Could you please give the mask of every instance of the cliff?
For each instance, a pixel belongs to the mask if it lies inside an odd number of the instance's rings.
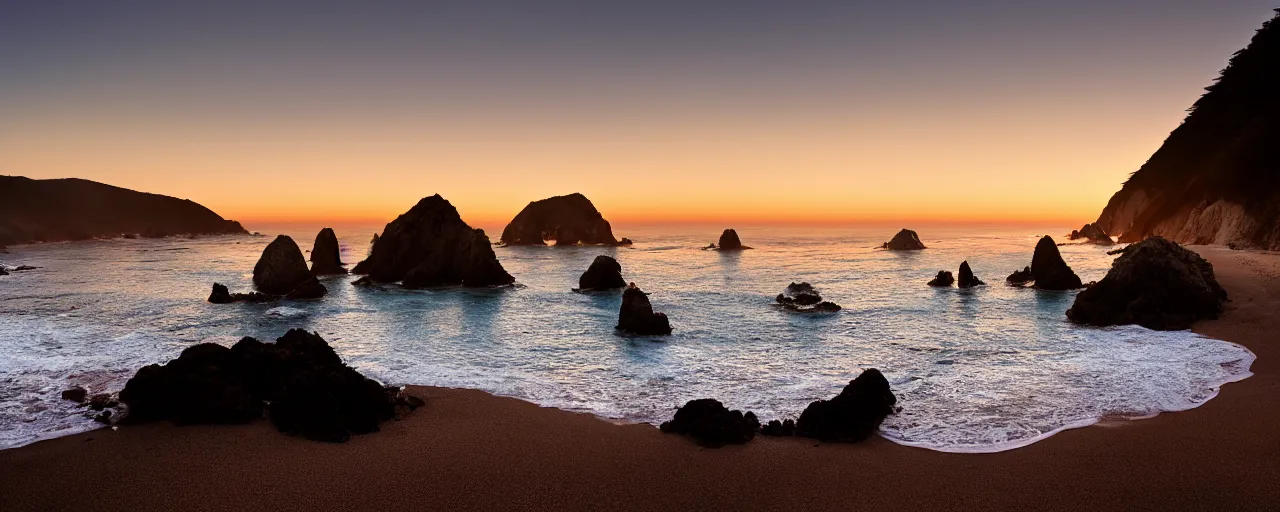
[[[155,194],[143,193],[81,179],[61,179],[35,180],[23,177],[0,176],[0,246],[25,243],[79,240],[135,234],[151,237],[191,234],[247,234],[239,223],[224,219],[212,211],[192,201]]]
[[[1280,157],[1280,21],[1280,14],[1263,25],[1246,48],[1236,53],[1216,81],[1191,108],[1188,115],[1144,165],[1131,175],[1120,191],[1112,197],[1097,221],[1107,233],[1118,234],[1120,242],[1133,242],[1157,235],[1183,243],[1199,244],[1214,243],[1280,249]]]

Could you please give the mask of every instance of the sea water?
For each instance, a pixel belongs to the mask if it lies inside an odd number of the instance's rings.
[[[749,250],[731,253],[701,250],[719,235],[719,226],[623,227],[616,234],[636,240],[632,247],[495,247],[496,254],[518,285],[495,289],[450,288],[415,291],[351,286],[354,275],[322,279],[330,292],[323,300],[220,305],[205,302],[214,281],[249,292],[253,264],[277,232],[290,234],[306,250],[321,226],[252,227],[270,235],[59,243],[14,247],[0,262],[44,267],[0,277],[0,449],[99,427],[58,394],[76,384],[95,392],[119,390],[138,367],[174,358],[185,348],[202,341],[230,345],[245,335],[271,341],[293,326],[319,332],[351,366],[386,383],[474,388],[606,418],[658,424],[688,399],[711,397],[765,419],[796,417],[812,400],[831,397],[865,368],[879,368],[889,380],[902,408],[881,426],[882,436],[901,444],[954,452],[992,452],[1023,446],[1063,430],[1117,417],[1138,418],[1196,407],[1215,396],[1222,384],[1247,378],[1254,355],[1241,346],[1186,332],[1156,332],[1138,327],[1092,328],[1069,324],[1064,315],[1076,293],[1009,287],[1003,277],[1028,264],[1039,235],[1060,235],[1066,228],[955,226],[920,228],[927,251],[892,252],[875,249],[897,231],[886,226],[816,228],[736,226]],[[668,314],[675,333],[665,337],[624,336],[614,332],[621,293],[573,293],[579,275],[598,254],[616,257],[626,278],[647,291],[656,310]],[[836,314],[800,315],[775,307],[774,297],[791,281],[808,281],[845,309]],[[1113,259],[1104,247],[1074,244],[1061,247],[1065,259],[1086,282],[1103,278]],[[988,285],[974,289],[936,289],[924,285],[939,269],[954,270],[965,259]],[[381,226],[338,227],[343,258],[350,265],[366,256],[370,238]]]

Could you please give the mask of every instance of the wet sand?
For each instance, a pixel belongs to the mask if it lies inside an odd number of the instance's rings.
[[[1211,262],[1232,299],[1221,319],[1197,324],[1195,332],[1245,345],[1257,355],[1251,379],[1225,385],[1217,398],[1194,410],[1067,431],[1028,447],[994,454],[949,454],[899,446],[878,437],[857,445],[821,445],[807,440],[759,438],[748,445],[710,450],[647,425],[616,425],[596,418],[463,389],[412,388],[429,403],[403,421],[386,423],[382,432],[332,446],[280,435],[270,425],[177,427],[159,424],[96,431],[0,452],[0,510],[316,510],[349,509],[404,510],[781,510],[992,510],[1280,510],[1280,342],[1280,255],[1233,251],[1215,247],[1197,247]]]

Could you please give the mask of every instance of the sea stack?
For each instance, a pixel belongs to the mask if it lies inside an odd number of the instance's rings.
[[[1178,330],[1190,328],[1194,322],[1204,319],[1217,319],[1228,295],[1216,280],[1212,265],[1197,254],[1161,237],[1152,237],[1127,247],[1104,278],[1078,294],[1073,305],[1065,314],[1072,322],[1100,326],[1135,324],[1154,330]]]
[[[324,228],[317,234],[310,257],[312,265],[311,270],[312,275],[323,275],[346,274],[347,270],[341,260],[339,245],[334,230],[330,228]]]
[[[578,291],[604,290],[623,288],[627,286],[621,275],[621,266],[613,257],[601,255],[595,258],[587,270],[580,277]]]
[[[351,273],[367,275],[370,281],[378,283],[400,282],[405,289],[457,285],[472,287],[507,285],[515,282],[498,261],[488,238],[481,229],[473,229],[462,220],[457,211],[449,202],[437,194],[420,200],[414,207],[387,225],[381,235],[374,241],[368,258],[355,266]]]
[[[715,448],[730,444],[744,444],[752,440],[760,426],[757,416],[749,411],[745,413],[738,410],[730,410],[717,400],[708,398],[689,401],[676,411],[672,420],[662,423],[659,430],[665,433],[682,434],[690,437],[701,446]]]
[[[935,277],[927,283],[928,286],[937,287],[950,287],[955,281],[954,275],[949,271],[939,271]]]
[[[743,245],[735,229],[725,229],[719,238],[718,242],[715,247],[719,250],[724,251],[732,251],[750,249],[750,248]]]
[[[813,401],[799,417],[795,424],[796,435],[825,441],[854,442],[864,440],[876,431],[884,418],[893,413],[896,400],[889,383],[879,370],[872,368],[865,371],[852,381],[833,399]]]
[[[666,315],[662,313],[655,313],[646,293],[632,283],[624,290],[622,303],[619,314],[619,321],[616,329],[632,334],[645,335],[669,335],[673,331]]]
[[[615,239],[609,224],[588,198],[578,192],[570,195],[553,197],[529,203],[504,229],[500,241],[506,245],[544,245],[550,239],[558,245],[620,245],[619,241]]]
[[[310,272],[300,249],[291,237],[279,234],[264,250],[253,271],[253,281],[258,290],[269,295],[289,295],[293,298],[317,298],[324,295],[324,289]]]
[[[882,246],[883,249],[892,250],[921,250],[926,248],[923,244],[915,231],[907,229],[901,229],[889,242],[885,242]]]
[[[1083,286],[1081,280],[1064,261],[1053,238],[1047,235],[1040,239],[1036,246],[1030,267],[1035,288],[1050,290],[1066,290],[1077,289]]]
[[[985,285],[972,271],[967,261],[963,261],[959,268],[957,286],[960,288],[968,288],[983,285]]]

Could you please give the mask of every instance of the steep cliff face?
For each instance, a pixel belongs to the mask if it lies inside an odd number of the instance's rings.
[[[0,176],[0,246],[24,243],[78,240],[136,234],[147,236],[164,236],[190,234],[242,234],[247,233],[239,223],[224,219],[212,211],[192,201],[155,194],[143,193],[81,179],[63,179],[35,180],[23,177]]]
[[[1097,221],[1108,233],[1119,235],[1120,242],[1133,242],[1157,235],[1183,243],[1230,243],[1280,250],[1280,20],[1280,14],[1263,25],[1246,48],[1236,53],[1215,83],[1206,88],[1206,92],[1192,107],[1183,123],[1173,131],[1163,144],[1111,199]]]

